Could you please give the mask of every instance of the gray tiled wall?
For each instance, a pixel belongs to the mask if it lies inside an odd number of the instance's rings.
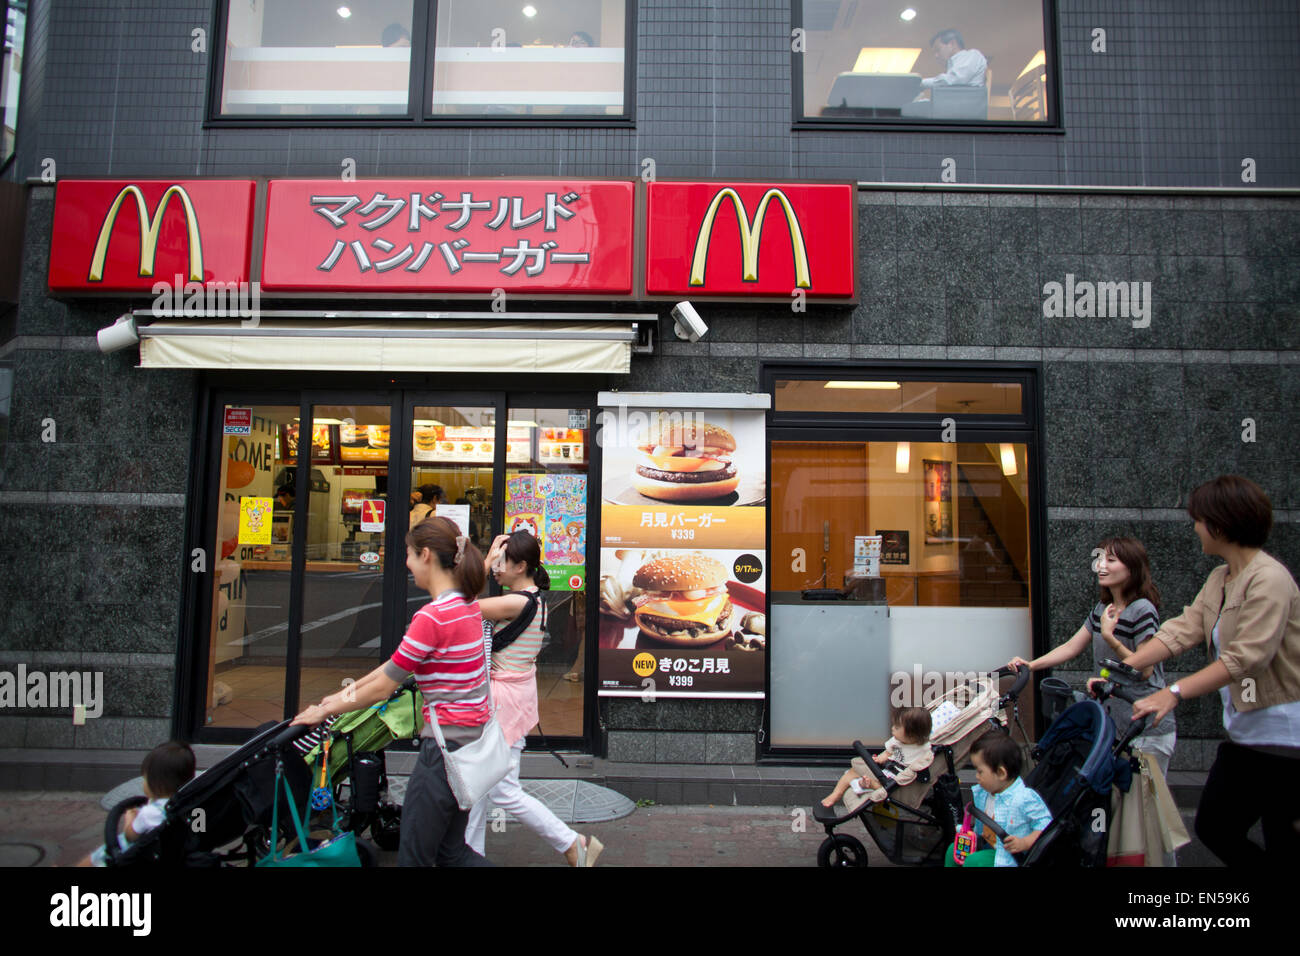
[[[640,175],[642,158],[654,158],[658,177],[733,177],[938,182],[943,159],[955,159],[959,183],[1239,186],[1243,158],[1257,161],[1259,187],[1300,186],[1300,75],[1291,64],[1300,48],[1300,7],[1278,0],[1135,4],[1122,0],[1061,0],[1057,5],[1064,134],[792,130],[791,5],[787,0],[660,0],[637,3],[636,129],[203,129],[209,55],[191,53],[191,29],[209,28],[214,5],[206,0],[36,0],[32,3],[20,119],[18,160],[10,176],[39,176],[44,158],[54,158],[58,175],[334,176],[345,156],[356,160],[358,175]],[[1092,53],[1092,30],[1106,29],[1107,52]],[[207,49],[220,51],[222,39],[210,37]]]

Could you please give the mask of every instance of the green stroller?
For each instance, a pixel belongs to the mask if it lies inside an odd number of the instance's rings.
[[[396,850],[400,835],[400,807],[389,799],[384,749],[394,741],[418,738],[423,726],[423,700],[413,678],[409,679],[385,701],[377,705],[338,715],[319,728],[294,743],[308,765],[317,788],[313,794],[313,807],[318,810],[330,809],[331,801],[338,812],[341,828],[359,835],[368,828],[373,842],[385,850]]]

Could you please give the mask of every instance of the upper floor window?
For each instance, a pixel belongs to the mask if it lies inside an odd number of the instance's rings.
[[[0,66],[0,107],[3,111],[3,124],[0,130],[0,167],[8,161],[15,151],[20,82],[22,73],[27,4],[25,0],[12,0],[5,4],[5,16],[3,50],[3,62]]]
[[[884,123],[1019,123],[1045,125],[1055,121],[1049,91],[1051,46],[1048,41],[1049,5],[1040,0],[936,0],[914,8],[898,0],[860,0],[852,4],[825,0],[804,0],[793,13],[805,32],[802,52],[795,51],[796,103],[801,100],[803,120]]]
[[[624,0],[374,0],[228,0],[223,4],[224,50],[213,113],[216,118],[302,118],[361,121],[446,119],[552,121],[630,117],[632,4]]]

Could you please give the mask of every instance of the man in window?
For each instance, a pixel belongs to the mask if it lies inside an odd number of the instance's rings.
[[[946,71],[938,76],[923,78],[920,83],[926,88],[938,86],[966,86],[981,87],[985,85],[986,59],[978,50],[965,48],[961,35],[955,28],[939,31],[930,41],[930,47],[934,56],[946,65]]]

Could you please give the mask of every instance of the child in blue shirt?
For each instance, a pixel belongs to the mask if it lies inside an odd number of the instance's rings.
[[[1027,852],[1034,844],[1052,819],[1051,812],[1040,796],[1020,779],[1022,760],[1020,747],[1007,735],[996,732],[981,737],[972,745],[971,756],[976,772],[977,783],[972,789],[974,806],[994,819],[1009,835],[1000,842],[990,829],[976,824],[986,842],[995,849],[978,850],[968,855],[963,866],[984,866],[1013,867],[1017,865],[1012,855]],[[950,846],[945,865],[955,867]]]

